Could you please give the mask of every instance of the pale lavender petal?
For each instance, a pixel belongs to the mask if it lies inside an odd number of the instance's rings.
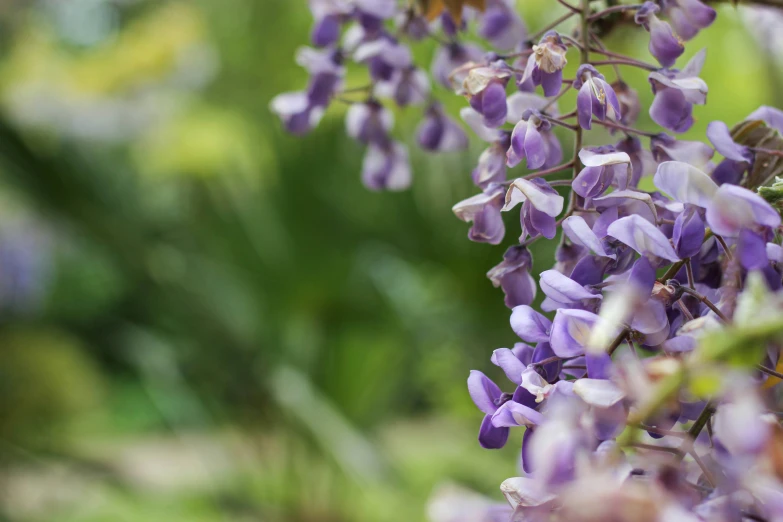
[[[591,330],[599,318],[595,314],[583,310],[571,309],[558,309],[553,323],[550,338],[550,343],[553,350],[558,357],[572,357],[584,354],[585,348],[590,337]]]
[[[527,127],[524,142],[525,156],[527,159],[527,169],[539,169],[546,161],[546,148],[541,134],[534,124],[529,124]]]
[[[523,340],[529,342],[547,342],[549,339],[549,334],[552,324],[546,317],[536,311],[528,305],[521,305],[513,308],[510,320],[512,330]]]
[[[607,253],[604,248],[602,242],[590,228],[581,216],[570,216],[564,220],[562,224],[564,233],[574,243],[589,249],[599,256],[608,257],[615,259],[616,255]]]
[[[522,373],[525,369],[525,366],[509,348],[501,348],[494,351],[492,357],[492,362],[501,368],[508,379],[518,385],[521,384],[521,377]]]
[[[603,379],[579,379],[574,383],[573,392],[589,405],[604,408],[608,408],[615,405],[625,397],[625,393],[615,384],[611,381]]]
[[[533,426],[541,424],[544,419],[542,414],[526,406],[516,403],[512,401],[508,401],[499,408],[492,417],[492,422],[495,427]]]
[[[783,111],[777,108],[768,106],[762,106],[751,114],[745,119],[750,120],[762,120],[769,126],[774,128],[783,134]]]
[[[591,129],[592,111],[592,95],[589,84],[587,82],[579,89],[577,96],[577,113],[579,126],[589,131]]]
[[[764,239],[757,234],[747,229],[742,229],[739,234],[737,245],[737,252],[739,255],[740,263],[746,270],[760,270],[767,266],[769,262],[767,255],[767,249]]]
[[[718,187],[712,179],[702,171],[686,163],[675,161],[667,161],[659,165],[653,180],[656,187],[679,202],[692,204],[706,208],[715,196]]]
[[[608,228],[608,234],[629,246],[643,255],[650,254],[674,262],[680,260],[669,241],[661,231],[648,221],[637,215],[631,215],[619,219],[611,224]]]
[[[496,401],[501,397],[502,393],[498,386],[484,374],[477,370],[471,370],[468,380],[468,387],[469,393],[475,405],[484,413],[490,415],[494,413],[497,409]]]
[[[560,303],[569,303],[578,302],[585,299],[602,299],[601,294],[593,294],[582,286],[568,277],[555,270],[548,270],[540,273],[540,286],[542,291],[550,298]]]
[[[780,214],[759,195],[747,189],[734,185],[724,184],[719,187],[711,203],[707,208],[706,219],[711,229],[715,234],[728,237],[737,237],[742,228],[753,228],[758,225],[773,228],[779,227],[781,220]]]
[[[720,121],[714,121],[707,125],[706,133],[708,138],[718,152],[726,158],[731,160],[740,162],[745,161],[750,161],[752,157],[747,147],[742,146],[733,141],[728,128],[724,122]]]
[[[519,178],[513,181],[507,192],[503,211],[508,211],[520,203],[529,200],[534,207],[550,216],[555,217],[562,212],[565,199],[552,189],[546,190],[547,185],[543,187],[529,180]]]

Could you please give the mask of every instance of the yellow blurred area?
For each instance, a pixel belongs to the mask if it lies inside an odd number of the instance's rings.
[[[55,87],[66,97],[90,97],[117,94],[165,79],[176,65],[182,51],[204,39],[205,29],[201,11],[192,4],[184,2],[164,3],[122,29],[116,37],[93,48],[76,52],[61,47],[51,33],[40,27],[31,26],[17,39],[3,65],[4,78],[13,78],[14,82],[45,84]]]

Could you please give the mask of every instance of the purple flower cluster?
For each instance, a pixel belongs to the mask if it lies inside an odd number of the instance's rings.
[[[301,52],[299,62],[312,74],[308,91],[278,96],[271,106],[293,133],[311,130],[332,100],[347,101],[347,134],[367,146],[362,177],[370,189],[402,189],[411,182],[407,148],[391,137],[395,117],[382,100],[425,108],[415,141],[426,151],[455,151],[468,145],[464,131],[431,96],[428,76],[413,63],[411,51],[401,42],[432,38],[440,44],[430,69],[433,80],[467,99],[460,118],[487,145],[471,175],[479,193],[453,206],[456,217],[471,224],[469,239],[495,245],[506,239],[505,212],[520,212],[520,234],[487,277],[504,292],[512,329],[520,341],[494,351],[490,360],[509,381],[499,385],[479,370],[468,377],[469,394],[483,415],[477,441],[489,450],[504,447],[515,428],[522,428],[520,476],[506,480],[500,488],[511,507],[491,506],[493,520],[536,521],[783,521],[783,439],[774,387],[781,380],[783,328],[783,252],[779,185],[759,187],[783,168],[775,166],[783,150],[763,147],[783,131],[783,112],[766,106],[749,115],[741,133],[716,120],[708,125],[706,142],[680,140],[665,132],[646,132],[633,127],[641,110],[638,95],[621,77],[621,67],[646,69],[653,96],[649,117],[665,131],[678,134],[692,128],[694,106],[706,104],[707,85],[699,76],[707,55],[699,50],[681,69],[675,67],[689,40],[715,20],[715,10],[697,0],[666,0],[596,9],[584,0],[565,14],[540,33],[531,36],[509,1],[444,2],[450,8],[429,21],[415,6],[399,8],[393,0],[312,0],[314,49]],[[636,24],[649,33],[649,51],[659,66],[608,50],[593,27],[600,22],[602,35],[618,24]],[[554,268],[533,275],[530,245],[541,238],[555,239],[560,231]],[[357,91],[343,87],[344,60],[366,65],[371,84]],[[486,53],[461,38],[474,23],[494,51]],[[620,137],[615,143],[585,146],[596,127]],[[565,163],[560,131],[573,134],[573,157]],[[562,112],[557,105],[569,93],[575,100],[570,111]],[[764,129],[766,141],[752,142],[752,130]],[[508,177],[509,171],[524,163],[527,174]],[[569,59],[578,63],[572,78],[564,74]],[[572,18],[579,21],[571,32],[558,29]],[[364,96],[359,101],[345,98],[357,92]]]

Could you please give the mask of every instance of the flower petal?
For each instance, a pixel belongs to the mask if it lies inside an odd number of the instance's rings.
[[[512,330],[523,340],[529,342],[548,342],[549,338],[549,332],[552,325],[551,321],[528,305],[521,305],[513,308],[510,320]]]
[[[676,200],[682,203],[687,203],[706,208],[713,199],[718,188],[717,184],[704,172],[686,163],[675,161],[667,161],[659,165],[653,180],[656,187]]]
[[[562,212],[565,199],[554,191],[550,192],[545,190],[537,184],[522,178],[518,178],[512,182],[506,195],[505,205],[502,210],[507,211],[511,209],[520,203],[529,200],[534,207],[550,216],[555,217]]]
[[[599,319],[597,315],[587,311],[575,309],[558,309],[554,320],[550,337],[550,343],[555,354],[561,357],[572,357],[584,354],[585,348],[590,338],[591,330]]]
[[[565,304],[578,302],[584,299],[602,299],[602,294],[594,294],[590,292],[581,285],[570,278],[555,270],[548,270],[540,273],[540,286],[542,291],[549,297],[555,301]]]
[[[468,380],[468,391],[474,403],[484,413],[490,415],[494,413],[497,409],[495,401],[501,397],[502,393],[498,386],[484,374],[477,370],[471,370]]]
[[[585,401],[588,405],[604,408],[608,408],[616,404],[625,397],[625,393],[615,384],[611,381],[603,379],[593,379],[588,378],[575,381],[573,389],[574,393]]]
[[[642,255],[651,254],[675,262],[680,260],[666,236],[661,231],[648,221],[637,215],[631,215],[619,219],[611,224],[607,230],[609,235],[628,245]]]

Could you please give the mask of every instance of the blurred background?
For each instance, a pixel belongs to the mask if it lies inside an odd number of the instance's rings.
[[[307,41],[312,21],[305,0],[1,0],[0,5],[0,521],[425,521],[432,492],[467,488],[501,501],[496,485],[517,473],[518,436],[501,452],[482,450],[475,441],[480,417],[466,393],[465,380],[471,367],[501,377],[488,360],[493,349],[514,344],[501,294],[484,276],[499,261],[505,248],[469,243],[466,226],[451,215],[451,204],[474,193],[468,176],[482,146],[476,141],[466,153],[427,157],[412,145],[420,108],[399,113],[396,136],[411,145],[415,176],[413,188],[405,193],[370,193],[359,182],[362,148],[343,135],[344,106],[333,106],[317,131],[302,140],[287,136],[267,108],[274,94],[303,88],[307,76],[292,60],[296,49]],[[781,105],[781,34],[776,16],[722,5],[716,24],[688,45],[686,58],[705,45],[710,49],[703,77],[710,86],[708,108],[696,108],[697,124],[688,136],[698,140],[712,118],[737,123],[760,104]],[[530,28],[540,27],[563,12],[545,0],[530,0],[519,6]],[[647,34],[618,30],[609,41],[614,49],[646,58]],[[535,245],[536,271],[550,266],[556,241]],[[623,75],[650,102],[645,73]],[[436,45],[430,41],[416,45],[416,56],[427,65]],[[455,113],[465,102],[442,90],[438,94]],[[507,244],[519,233],[518,217],[508,216]],[[362,84],[361,71],[352,71],[347,84]],[[594,132],[589,139],[608,143],[608,136]]]

